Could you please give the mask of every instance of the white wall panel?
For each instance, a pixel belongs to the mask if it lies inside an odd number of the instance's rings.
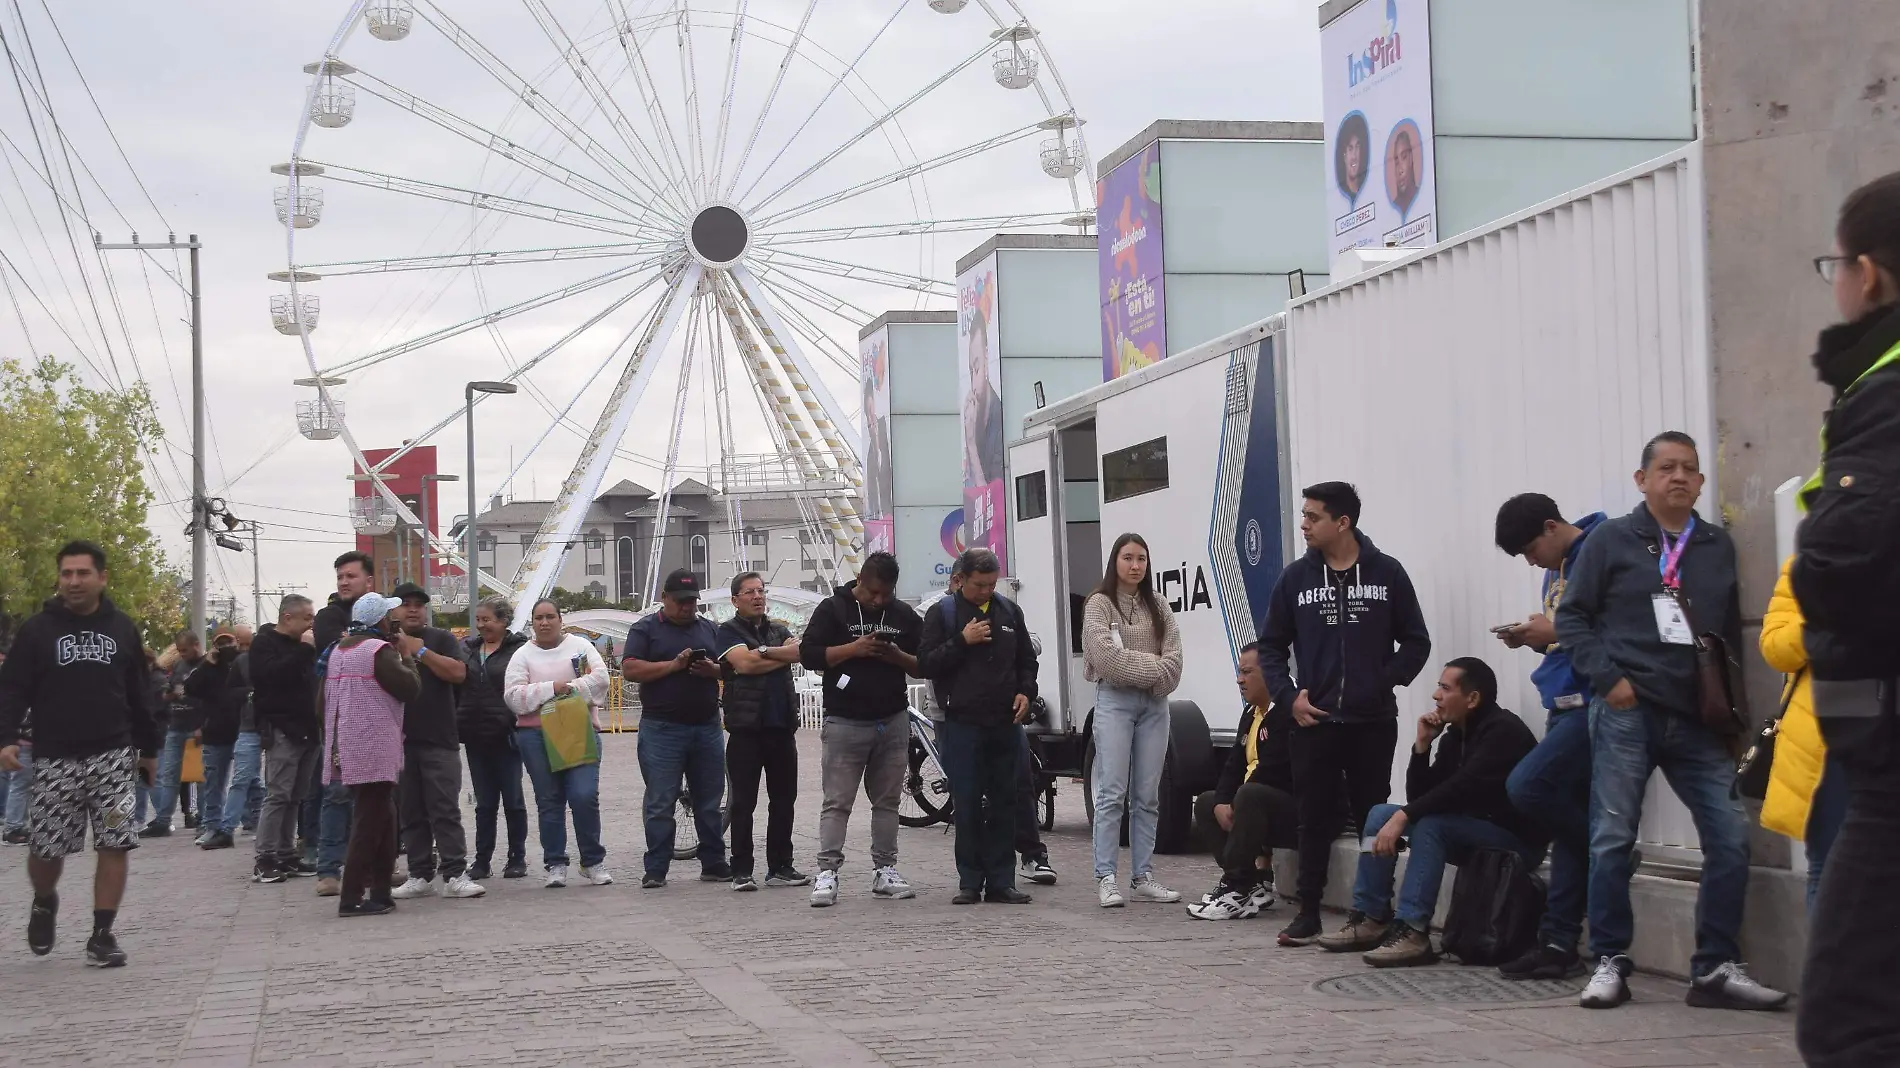
[[[894,323],[887,326],[892,377],[892,414],[959,414],[957,386],[958,359],[956,323]]]
[[[962,498],[961,423],[959,415],[902,415],[891,418],[893,469],[893,500],[897,506],[934,506],[940,504],[960,508]]]
[[[1029,357],[1090,357],[1097,361],[1098,383],[1101,352],[1099,257],[1095,247],[1076,249],[1000,249],[997,254],[999,291],[997,309],[1002,360]],[[1020,423],[1012,423],[1005,440],[1014,440],[1020,433]]]
[[[1319,292],[1291,308],[1288,419],[1294,487],[1334,478],[1356,483],[1365,501],[1364,531],[1406,566],[1418,590],[1433,639],[1432,664],[1400,697],[1402,740],[1429,703],[1439,664],[1458,655],[1480,655],[1499,670],[1502,701],[1542,732],[1539,704],[1528,679],[1537,654],[1505,651],[1488,627],[1523,618],[1537,607],[1539,572],[1494,548],[1493,521],[1500,502],[1530,489],[1552,495],[1568,513],[1625,512],[1639,499],[1631,480],[1643,442],[1664,429],[1685,430],[1715,456],[1710,408],[1698,150],[1692,147],[1373,273]],[[1694,834],[1680,805],[1653,785],[1642,837],[1647,841],[1693,846]],[[1405,745],[1395,759],[1395,788],[1402,788]],[[1719,500],[1712,470],[1703,503]]]
[[[1324,144],[1318,141],[1237,141],[1165,140],[1161,142],[1164,263],[1170,287],[1176,274],[1230,273],[1239,274],[1324,271],[1327,263]],[[1169,320],[1169,351],[1181,352],[1210,337],[1177,343]]]

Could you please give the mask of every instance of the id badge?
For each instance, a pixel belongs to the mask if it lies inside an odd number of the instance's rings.
[[[1681,606],[1674,597],[1666,593],[1653,594],[1652,600],[1660,639],[1663,643],[1692,646],[1696,644],[1695,639]]]
[[[849,686],[850,680],[850,675],[841,674],[836,677],[835,688],[842,690]]]

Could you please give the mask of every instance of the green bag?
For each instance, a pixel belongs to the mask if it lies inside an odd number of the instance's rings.
[[[550,770],[557,772],[585,764],[597,764],[600,760],[600,743],[592,723],[591,708],[587,700],[578,693],[571,693],[567,696],[555,698],[542,706],[540,713],[542,735]]]

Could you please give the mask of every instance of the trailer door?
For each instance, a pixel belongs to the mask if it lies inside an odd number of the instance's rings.
[[[1055,435],[1045,432],[1013,444],[1009,450],[1007,468],[1011,499],[1010,569],[1018,585],[1015,597],[1023,611],[1031,633],[1039,639],[1038,680],[1040,693],[1051,709],[1050,729],[1060,730],[1070,723],[1064,673],[1068,651],[1061,543],[1061,478],[1055,455]]]

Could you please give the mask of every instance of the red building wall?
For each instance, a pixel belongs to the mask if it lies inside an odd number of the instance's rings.
[[[460,483],[428,482],[428,511],[422,512],[423,476],[438,473],[436,446],[417,446],[382,471],[382,479],[422,520],[431,532],[440,533],[439,517],[443,512],[440,497],[443,493],[457,493]],[[377,588],[387,591],[406,575],[420,583],[420,576],[458,574],[459,570],[441,562],[427,560],[426,544],[416,531],[410,531],[406,539],[408,560],[406,568],[402,559],[405,539],[399,529],[388,534],[375,536],[357,535],[357,549],[368,554],[376,561]],[[353,497],[370,497],[375,492],[372,483],[365,479],[353,482]],[[398,450],[392,449],[364,450],[370,465],[377,464]],[[364,473],[360,466],[354,473]]]

